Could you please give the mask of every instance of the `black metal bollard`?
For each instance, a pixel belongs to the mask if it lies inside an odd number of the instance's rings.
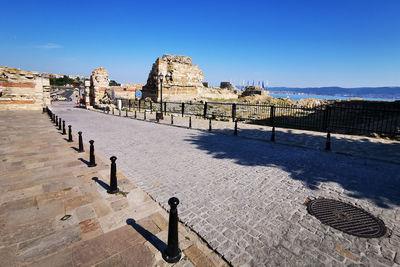
[[[134,117],[136,120],[137,116],[137,111],[135,109],[134,113]]]
[[[112,108],[112,115],[114,115],[114,108]]]
[[[192,121],[190,116],[189,118],[189,128],[193,127],[192,126]]]
[[[329,130],[327,133],[326,145],[325,149],[326,151],[330,151],[331,149],[331,135]]]
[[[234,135],[237,136],[238,134],[237,123],[237,119],[235,119],[234,131]]]
[[[121,110],[119,110],[119,116],[121,116]]]
[[[60,117],[59,120],[58,126],[59,126],[58,130],[61,130],[62,128],[62,120]]]
[[[173,114],[171,114],[171,125],[175,124],[174,123],[173,118]]]
[[[128,109],[126,109],[126,113],[125,116],[128,117]]]
[[[95,163],[94,145],[93,146],[94,142],[95,141],[91,140],[89,141],[90,145],[90,161],[88,166],[90,167],[94,167],[98,164]]]
[[[53,113],[51,117],[53,124],[55,121],[55,114]]]
[[[211,131],[212,130],[212,126],[211,117],[209,120],[209,129],[207,130]]]
[[[146,120],[146,110],[144,110],[144,119],[142,120]]]
[[[271,141],[274,142],[275,142],[275,126],[273,126],[271,136]]]
[[[82,137],[82,132],[80,131],[78,132],[79,138],[79,149],[78,151],[79,153],[84,152],[83,142]]]
[[[58,116],[56,114],[55,119],[55,125],[58,126]]]
[[[178,215],[177,206],[179,203],[179,199],[174,197],[173,197],[169,199],[168,203],[170,206],[169,224],[168,229],[168,244],[165,253],[165,260],[169,263],[175,263],[179,261],[181,257],[181,250],[179,249],[178,230]]]
[[[110,156],[111,164],[110,182],[109,190],[108,188],[107,193],[112,194],[114,194],[119,192],[119,190],[117,186],[116,166],[115,160],[116,162],[117,157],[113,156],[111,158]]]
[[[65,135],[66,135],[65,122],[65,120],[63,120],[63,130],[62,134]]]
[[[45,113],[46,111],[46,107],[43,107],[42,113]]]
[[[69,138],[68,136],[68,142],[73,142],[72,135],[72,131],[71,127],[73,126],[69,125],[68,124],[69,131],[68,129],[68,134]]]

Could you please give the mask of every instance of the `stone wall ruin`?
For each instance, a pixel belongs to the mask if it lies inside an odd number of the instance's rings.
[[[92,73],[90,77],[90,81],[86,81],[85,85],[86,103],[91,106],[97,107],[106,104],[112,104],[112,95],[114,95],[114,98],[135,99],[136,91],[142,89],[143,84],[131,83],[127,83],[120,86],[109,86],[109,76],[108,71],[104,68],[96,68]]]
[[[158,57],[156,61],[153,65],[148,77],[147,82],[142,91],[143,98],[150,98],[154,101],[160,101],[161,80],[159,78],[159,73],[165,76],[168,74],[170,78],[164,78],[162,86],[163,92],[163,100],[172,100],[177,99],[181,100],[186,99],[191,99],[197,96],[197,92],[198,88],[203,88],[203,83],[204,76],[198,65],[193,65],[191,57],[175,55],[163,55],[162,59]]]
[[[39,72],[29,71],[23,71],[19,69],[6,67],[4,66],[0,68],[0,110],[42,110],[42,108],[50,105],[50,86],[48,78],[39,77]]]
[[[150,98],[154,101],[160,101],[161,81],[159,77],[161,73],[164,77],[162,85],[163,101],[183,101],[192,100],[215,99],[237,99],[238,97],[234,92],[216,87],[209,88],[203,84],[204,76],[203,71],[200,70],[198,65],[193,65],[192,60],[190,57],[179,55],[168,55],[164,54],[162,58],[158,58],[153,65],[148,77],[147,82],[142,91],[143,98]],[[169,75],[169,79],[165,77]]]

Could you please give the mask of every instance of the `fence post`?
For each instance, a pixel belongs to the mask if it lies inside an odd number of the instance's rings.
[[[327,106],[324,112],[323,123],[323,129],[326,133],[328,131],[329,125],[330,115],[331,111],[331,107],[329,106]]]
[[[275,142],[275,126],[272,127],[271,137],[271,141],[274,142]]]
[[[164,115],[167,115],[167,102],[162,103],[164,104]]]
[[[332,150],[331,149],[331,138],[330,131],[327,132],[326,145],[325,150],[328,151]]]
[[[270,119],[272,128],[271,139],[272,142],[275,142],[275,107],[273,104],[271,107],[270,115]]]
[[[270,118],[271,126],[275,126],[275,120],[274,122],[275,118],[275,107],[276,106],[272,105],[270,111]]]
[[[205,120],[207,116],[207,102],[205,102],[204,105],[204,113],[203,116]]]
[[[182,118],[184,115],[184,104],[185,106],[184,102],[182,102],[181,107]]]
[[[168,229],[168,244],[165,253],[165,260],[169,263],[175,263],[179,261],[181,257],[181,250],[179,249],[178,228],[178,214],[177,207],[179,203],[178,199],[174,197],[173,197],[169,199],[168,203],[170,206],[169,224]]]
[[[236,137],[238,133],[237,124],[238,120],[236,118],[235,120],[234,130],[234,134]]]
[[[232,121],[234,121],[236,117],[236,103],[233,103],[232,106]]]

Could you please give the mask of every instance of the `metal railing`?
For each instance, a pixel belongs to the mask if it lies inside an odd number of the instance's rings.
[[[355,103],[347,102],[342,102],[317,106],[311,108],[294,106],[276,106],[263,104],[230,103],[208,102],[172,102],[168,101],[163,103],[163,110],[165,114],[179,114],[182,116],[191,116],[224,120],[235,119],[249,123],[278,127],[316,131],[370,136],[374,134],[383,135],[395,138],[400,138],[400,102],[374,103],[366,103],[360,102]],[[152,112],[160,111],[160,103],[141,100],[134,100],[122,99],[122,105],[123,109],[142,111],[146,110]]]

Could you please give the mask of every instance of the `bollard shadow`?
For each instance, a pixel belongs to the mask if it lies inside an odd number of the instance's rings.
[[[326,184],[336,184],[345,190],[346,195],[353,198],[370,200],[379,207],[389,209],[400,206],[400,196],[398,192],[400,185],[400,164],[381,162],[371,159],[353,157],[320,151],[324,148],[326,139],[322,136],[312,136],[302,133],[295,136],[301,146],[292,146],[276,144],[272,142],[265,142],[248,138],[238,138],[232,135],[232,130],[216,130],[211,133],[205,131],[198,134],[192,134],[184,140],[190,143],[196,148],[203,151],[218,160],[230,160],[238,165],[261,168],[265,171],[269,168],[276,168],[288,173],[291,179],[301,181],[309,189],[317,191],[327,186]],[[340,146],[345,151],[353,148],[362,152],[364,148],[375,153],[384,155],[393,154],[400,150],[400,142],[377,144],[370,140],[365,138],[349,140],[340,140],[332,135],[332,146],[334,150]],[[245,129],[239,130],[239,135],[259,136],[266,135],[265,131]],[[276,139],[286,138],[288,143],[295,142],[293,133],[277,133]],[[312,145],[319,148],[318,150],[302,148]],[[216,134],[218,133],[231,133],[228,135]],[[265,179],[275,179],[272,175]],[[267,131],[267,137],[271,136]]]
[[[108,185],[101,180],[97,177],[94,177],[91,179],[97,183],[106,190],[109,190],[109,185]]]
[[[78,158],[78,160],[79,160],[84,163],[84,164],[89,165],[89,162],[86,160],[82,158]]]
[[[137,224],[135,220],[131,218],[128,218],[126,221],[127,224],[131,226],[140,234],[150,243],[158,250],[160,251],[163,257],[164,257],[164,254],[167,248],[167,244],[166,244],[156,236],[138,224]]]
[[[79,148],[78,148],[71,146],[71,148],[75,150],[77,152],[79,152]]]

